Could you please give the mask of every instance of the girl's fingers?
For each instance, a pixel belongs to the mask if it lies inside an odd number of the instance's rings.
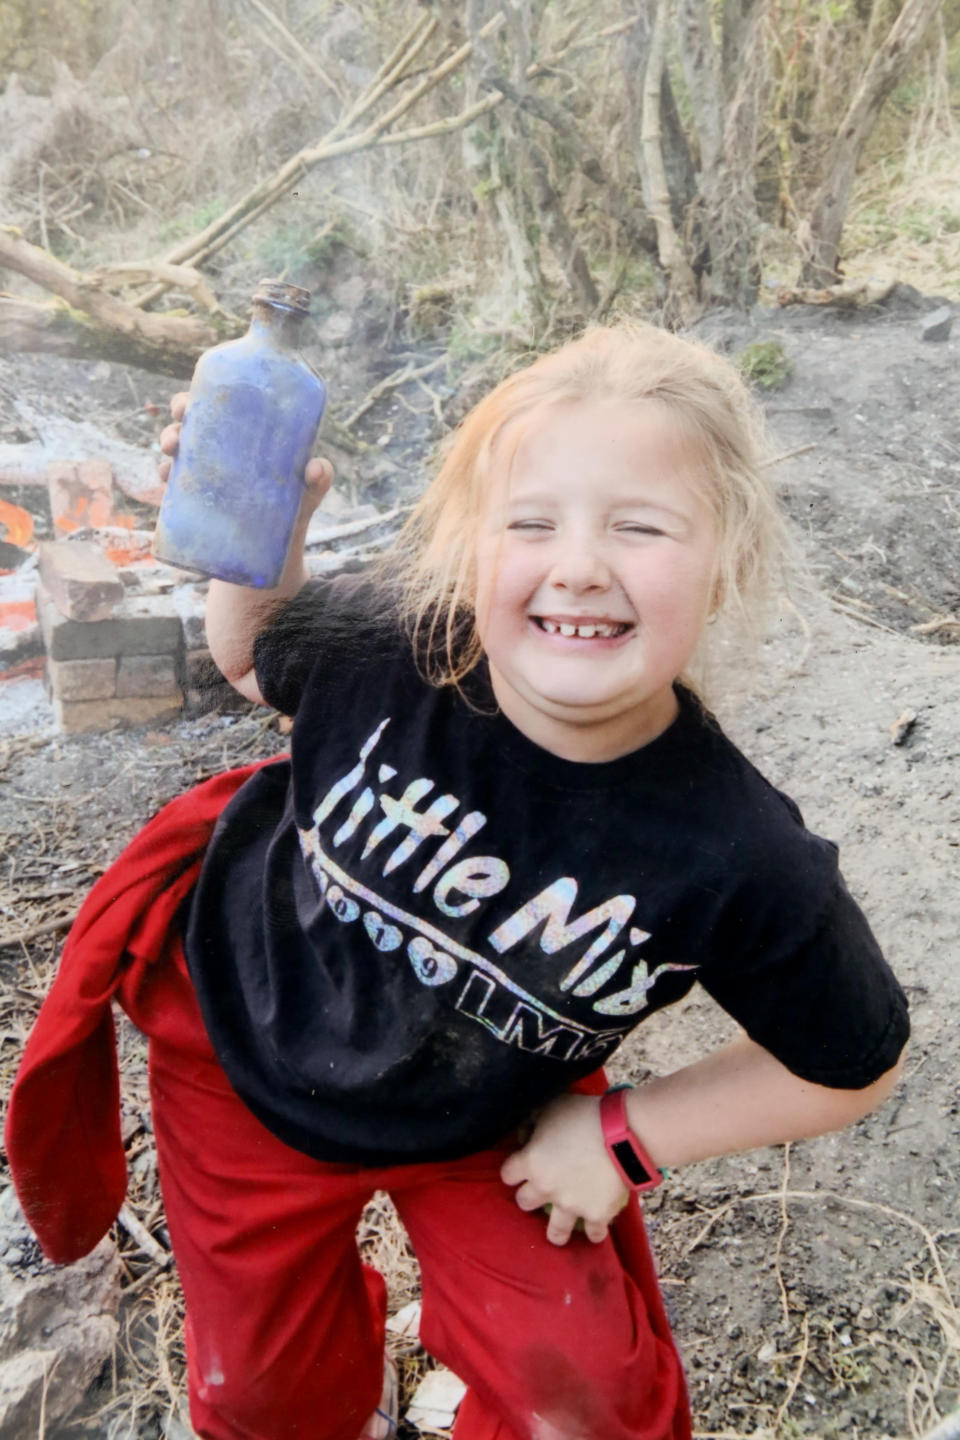
[[[510,1154],[503,1163],[500,1170],[500,1177],[506,1185],[518,1185],[525,1177],[526,1169],[524,1153],[521,1149]]]
[[[159,439],[160,449],[165,455],[172,456],[176,455],[179,444],[182,425],[178,422],[166,426],[161,432]]]
[[[157,467],[158,471],[158,475],[161,483],[165,485],[167,484],[172,466],[172,461],[169,459],[164,459],[159,462]]]
[[[584,1220],[583,1229],[588,1239],[592,1242],[596,1244],[602,1243],[608,1237],[608,1225]]]
[[[518,1207],[525,1211],[531,1211],[539,1209],[544,1205],[545,1197],[531,1182],[524,1182],[515,1193],[515,1200]]]
[[[324,458],[314,458],[307,462],[304,477],[305,487],[321,499],[326,494],[332,483],[334,474],[331,462]]]
[[[174,421],[182,421],[185,412],[189,401],[189,392],[185,391],[183,392],[178,392],[172,396],[170,403],[170,409],[172,417]]]
[[[565,1245],[569,1240],[576,1226],[578,1218],[575,1213],[554,1204],[551,1209],[548,1221],[546,1234],[549,1242],[559,1246]]]

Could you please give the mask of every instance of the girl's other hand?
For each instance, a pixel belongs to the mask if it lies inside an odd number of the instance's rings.
[[[159,437],[160,449],[166,458],[159,462],[158,471],[162,483],[166,484],[169,479],[173,458],[178,452],[183,419],[189,403],[189,392],[178,392],[171,398],[170,409],[173,423],[165,427]],[[334,472],[330,462],[322,458],[313,458],[307,462],[304,475],[304,484],[308,500],[308,507],[311,511],[319,505],[332,484]]]
[[[552,1206],[547,1224],[547,1239],[558,1245],[566,1244],[581,1218],[586,1237],[597,1244],[606,1239],[610,1222],[628,1201],[628,1193],[606,1151],[599,1116],[599,1099],[591,1096],[566,1094],[551,1103],[538,1115],[530,1139],[503,1162],[500,1174],[505,1184],[517,1186],[515,1201],[523,1211]]]

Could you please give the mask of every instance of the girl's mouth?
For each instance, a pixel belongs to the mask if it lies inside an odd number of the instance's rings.
[[[593,621],[565,622],[551,619],[547,617],[532,616],[533,623],[545,634],[586,640],[601,639],[618,639],[634,627],[627,622],[603,621]]]

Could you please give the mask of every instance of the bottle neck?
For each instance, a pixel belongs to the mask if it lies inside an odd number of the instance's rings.
[[[302,332],[304,314],[269,305],[254,303],[249,334],[260,342],[284,348],[299,348]]]

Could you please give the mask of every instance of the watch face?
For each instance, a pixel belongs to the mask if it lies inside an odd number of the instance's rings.
[[[626,1139],[614,1143],[611,1147],[622,1169],[632,1184],[638,1186],[648,1183],[655,1178],[642,1162],[630,1144]]]

